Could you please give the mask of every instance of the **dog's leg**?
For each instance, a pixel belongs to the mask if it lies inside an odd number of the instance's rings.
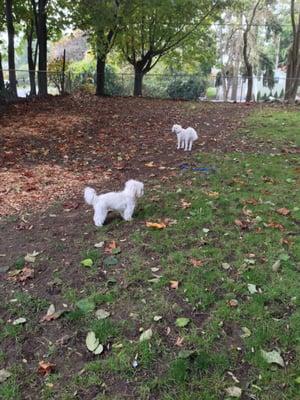
[[[188,151],[188,139],[185,139],[184,146],[184,151]]]
[[[189,151],[193,150],[192,149],[193,142],[194,141],[190,140],[189,145]]]
[[[180,142],[180,138],[178,134],[177,141],[177,149],[180,149],[181,143]]]
[[[122,216],[125,221],[130,221],[132,219],[133,211],[134,213],[135,204],[133,203],[129,203],[131,204],[128,204]]]
[[[94,218],[94,222],[97,227],[101,227],[103,224],[106,218],[107,214],[107,209],[105,208],[96,207],[95,209]]]

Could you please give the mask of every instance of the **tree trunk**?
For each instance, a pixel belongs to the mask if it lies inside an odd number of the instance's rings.
[[[134,86],[134,96],[142,96],[142,88],[144,73],[137,68],[135,68]]]
[[[5,97],[5,86],[3,73],[2,60],[2,56],[0,52],[0,97]]]
[[[253,82],[253,68],[249,60],[248,51],[248,30],[246,30],[243,35],[244,44],[243,49],[243,54],[246,70],[247,79],[248,83],[247,90],[246,98],[246,102],[251,102],[252,98]]]
[[[297,27],[295,21],[295,5],[293,0],[291,2],[291,15],[293,30],[293,42],[290,49],[289,48],[287,67],[286,83],[285,92],[285,100],[290,104],[294,104],[297,93],[297,91],[300,81],[300,13],[298,18]]]
[[[15,66],[15,57],[14,40],[15,32],[13,22],[13,13],[12,9],[13,5],[13,0],[6,0],[5,5],[5,11],[7,27],[8,37],[8,59],[9,73],[10,93],[13,97],[17,97],[17,86]]]
[[[36,5],[35,0],[32,0],[32,3],[35,17],[36,31],[37,38],[39,50],[38,59],[38,81],[39,95],[43,96],[47,95],[48,91],[47,82],[47,16],[46,7],[48,0],[38,0],[38,9],[36,9]]]
[[[36,55],[37,54],[33,55],[33,50],[32,46],[33,42],[33,24],[31,24],[27,33],[27,55],[28,65],[30,84],[30,96],[35,96],[36,94],[36,84],[35,77],[36,59]],[[37,52],[37,48],[36,47],[35,53]]]
[[[99,96],[104,96],[105,94],[105,71],[106,59],[98,56],[97,58],[96,77],[96,95]]]

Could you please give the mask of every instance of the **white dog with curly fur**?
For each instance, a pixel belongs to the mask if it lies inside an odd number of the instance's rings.
[[[144,183],[134,180],[129,180],[125,183],[125,187],[123,191],[115,192],[110,192],[105,194],[97,195],[95,190],[87,186],[84,191],[84,198],[86,203],[93,206],[94,210],[94,221],[95,225],[99,227],[103,225],[104,222],[109,211],[118,211],[122,217],[126,221],[130,221],[132,217],[136,204],[136,199],[144,195]]]
[[[189,127],[185,129],[180,125],[176,124],[172,126],[172,132],[177,134],[177,149],[184,148],[184,151],[191,151],[192,149],[193,142],[198,139],[198,137],[197,133],[194,128]]]

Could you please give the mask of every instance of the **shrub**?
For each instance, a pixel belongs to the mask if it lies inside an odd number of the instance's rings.
[[[175,77],[173,81],[171,81],[167,88],[167,92],[170,98],[177,99],[196,100],[201,96],[205,96],[206,89],[207,85],[206,81],[198,77],[194,76],[188,77],[189,78],[178,76],[180,77]]]

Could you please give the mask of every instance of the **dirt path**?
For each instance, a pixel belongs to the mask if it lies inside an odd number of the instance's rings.
[[[57,97],[14,105],[0,119],[1,130],[0,135],[0,178],[2,183],[0,191],[0,216],[24,212],[27,208],[34,210],[46,207],[55,200],[63,198],[70,198],[82,190],[87,183],[92,184],[99,189],[118,187],[128,177],[147,180],[152,177],[166,175],[175,171],[182,162],[192,162],[197,151],[252,151],[256,147],[251,143],[244,143],[235,133],[254,106],[228,104],[196,103],[134,98],[101,98],[81,93],[76,95],[61,98]],[[173,123],[178,123],[195,127],[199,134],[199,140],[195,143],[193,155],[176,151],[176,140],[170,130]]]

